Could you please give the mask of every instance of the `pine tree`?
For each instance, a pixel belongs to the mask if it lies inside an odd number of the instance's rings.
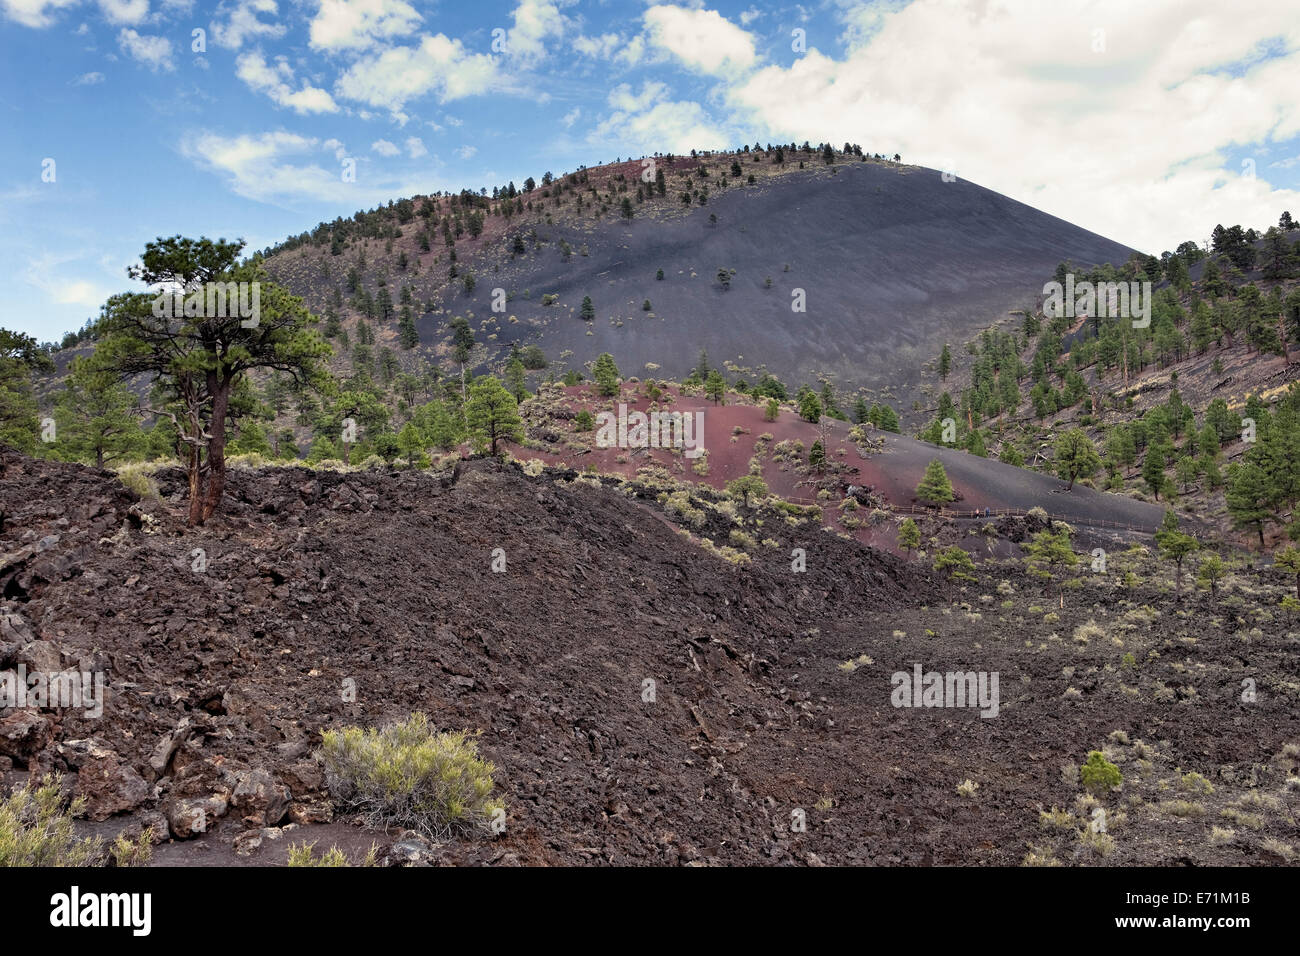
[[[1270,504],[1272,489],[1267,475],[1255,462],[1248,460],[1229,465],[1227,487],[1225,497],[1227,507],[1235,527],[1242,529],[1253,528],[1257,534],[1261,550],[1265,547],[1264,526],[1274,516]]]
[[[423,464],[427,459],[424,453],[424,437],[414,423],[408,422],[397,436],[397,445],[401,455],[408,461],[408,467],[415,467]]]
[[[580,309],[580,317],[585,321],[589,322],[594,321],[596,315],[593,303],[590,296],[584,296]]]
[[[947,572],[952,579],[974,582],[978,580],[974,574],[975,567],[969,554],[959,546],[951,546],[942,550],[936,557],[934,563],[934,571],[939,572]]]
[[[1024,548],[1028,556],[1026,560],[1031,573],[1052,582],[1057,567],[1070,568],[1077,566],[1078,558],[1072,550],[1069,530],[1063,526],[1055,530],[1038,531]]]
[[[506,387],[515,398],[517,402],[522,403],[528,396],[526,385],[526,372],[522,361],[518,358],[512,358],[507,365],[505,376]]]
[[[56,449],[67,459],[93,461],[96,467],[123,460],[141,449],[143,437],[134,399],[126,387],[114,374],[99,367],[92,359],[76,358],[55,407]]]
[[[868,422],[870,412],[864,399],[860,394],[855,399],[853,412],[854,420],[857,424],[863,424]]]
[[[953,487],[940,460],[932,459],[927,466],[924,476],[916,489],[916,497],[924,503],[933,506],[941,506],[954,500],[955,495]]]
[[[593,376],[598,386],[598,391],[602,396],[611,397],[618,394],[619,388],[619,371],[610,353],[602,353],[593,364]]]
[[[496,457],[498,442],[504,440],[520,440],[523,435],[522,421],[519,416],[516,400],[494,376],[480,376],[470,385],[465,414],[471,437],[481,446],[486,445],[491,456]]]
[[[273,368],[292,374],[296,381],[323,383],[328,373],[323,362],[333,351],[313,327],[316,320],[299,299],[268,279],[258,261],[237,264],[243,242],[192,240],[176,236],[147,244],[139,266],[130,268],[129,275],[151,286],[191,291],[209,282],[259,282],[260,312],[256,324],[248,327],[240,316],[167,318],[153,315],[154,293],[130,293],[111,297],[99,322],[100,341],[95,354],[102,367],[126,381],[142,374],[155,377],[173,403],[163,411],[172,418],[186,449],[190,525],[200,525],[214,515],[223,498],[226,481],[225,446],[232,397],[250,371]]]
[[[816,394],[810,389],[805,389],[799,397],[799,412],[801,417],[808,422],[816,424],[820,421],[822,413],[821,404]]]
[[[407,305],[402,307],[399,322],[398,335],[400,347],[409,350],[415,348],[419,343],[419,336],[415,325],[411,307]]]
[[[1217,598],[1217,589],[1218,583],[1226,574],[1224,562],[1217,554],[1210,553],[1202,557],[1198,569],[1198,586],[1210,589],[1212,598]]]
[[[918,526],[912,518],[908,517],[900,523],[898,535],[898,544],[905,552],[918,549],[921,543],[921,536]]]
[[[1147,450],[1142,470],[1143,478],[1158,501],[1160,492],[1166,483],[1164,470],[1166,462],[1162,449],[1157,445],[1152,445]]]
[[[1100,459],[1093,444],[1084,431],[1078,428],[1073,428],[1061,435],[1056,442],[1054,456],[1058,477],[1068,481],[1067,491],[1071,489],[1078,478],[1089,478],[1095,474],[1100,464]]]
[[[718,370],[714,369],[709,374],[704,384],[704,389],[706,396],[714,400],[716,405],[725,397],[726,389],[726,381]]]
[[[950,373],[951,369],[951,354],[949,346],[946,342],[941,352],[939,363],[939,372],[941,379],[945,381]]]
[[[1188,555],[1198,549],[1199,545],[1195,538],[1178,530],[1178,519],[1172,511],[1166,511],[1163,521],[1155,536],[1161,555],[1175,564],[1175,592],[1177,600],[1181,600],[1181,582],[1183,562]]]

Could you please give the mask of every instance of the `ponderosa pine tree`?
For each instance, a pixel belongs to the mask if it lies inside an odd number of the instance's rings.
[[[610,353],[602,353],[593,364],[592,373],[597,384],[599,393],[604,397],[613,397],[619,393],[619,371]]]
[[[31,453],[37,446],[40,431],[37,406],[33,393],[31,378],[33,371],[53,368],[50,358],[32,336],[0,328],[0,443],[7,444],[25,453]]]
[[[480,376],[470,385],[468,402],[465,409],[470,435],[480,446],[486,445],[491,456],[496,457],[499,442],[503,440],[519,441],[524,434],[516,400],[494,376]]]
[[[917,550],[922,542],[919,528],[913,519],[909,517],[900,522],[898,534],[898,544],[905,552]]]
[[[324,361],[332,351],[314,327],[316,320],[299,299],[268,279],[259,264],[237,264],[243,242],[173,237],[147,243],[140,265],[129,268],[128,276],[188,297],[212,282],[259,282],[259,312],[254,323],[231,308],[226,316],[156,317],[153,293],[124,293],[109,298],[95,327],[99,337],[96,363],[124,380],[141,374],[153,377],[171,401],[156,411],[171,418],[187,451],[190,526],[202,524],[216,512],[222,499],[226,480],[225,453],[228,418],[236,385],[253,369],[279,369],[299,383],[329,387]]]
[[[144,441],[136,400],[113,372],[97,367],[93,357],[74,359],[63,389],[55,403],[56,438],[55,447],[62,456],[72,460],[92,461],[98,469],[124,459],[141,449]]]
[[[1264,526],[1274,516],[1270,503],[1272,492],[1267,474],[1256,464],[1249,460],[1229,465],[1225,501],[1234,526],[1240,529],[1252,529],[1256,532],[1261,550],[1265,547]]]
[[[932,459],[928,464],[924,475],[916,490],[916,497],[925,504],[936,507],[946,504],[954,500],[955,495],[953,487],[940,460]]]
[[[1067,490],[1071,489],[1078,478],[1091,478],[1100,466],[1100,458],[1092,442],[1081,428],[1072,428],[1061,435],[1056,441],[1054,458],[1058,477],[1068,481]]]
[[[727,386],[725,380],[719,371],[714,368],[709,374],[704,384],[705,395],[715,401],[715,404],[720,403],[725,396]]]
[[[1182,566],[1185,558],[1199,548],[1199,543],[1191,536],[1179,531],[1178,517],[1171,510],[1166,512],[1161,526],[1154,536],[1161,555],[1175,564],[1175,590],[1176,600],[1181,600],[1181,588]]]

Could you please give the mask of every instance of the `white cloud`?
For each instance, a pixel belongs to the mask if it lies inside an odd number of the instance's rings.
[[[335,159],[341,163],[347,156],[347,152],[343,143],[334,137],[326,140],[321,144],[322,148],[333,152]]]
[[[182,136],[182,152],[191,162],[221,178],[230,191],[255,201],[280,204],[304,201],[337,203],[354,208],[448,187],[451,183],[431,182],[428,168],[409,178],[382,176],[368,165],[368,161],[350,154],[342,142],[334,138],[320,140],[281,130],[253,135],[232,136],[211,132]],[[355,171],[355,181],[344,181],[343,174],[348,168]]]
[[[646,50],[645,38],[639,35],[632,38],[624,48],[615,57],[616,62],[630,67],[638,65],[643,60]]]
[[[172,59],[174,51],[171,41],[167,37],[142,35],[131,29],[122,29],[118,35],[118,42],[123,51],[155,72],[160,71],[169,72],[175,69]]]
[[[134,25],[141,23],[149,14],[149,0],[97,0],[98,5],[107,20],[111,23],[117,25],[125,24]]]
[[[421,21],[421,17],[411,5],[401,0],[320,0],[317,12],[310,26],[310,44],[312,48],[332,52],[367,49],[382,41],[391,40],[411,33]]]
[[[581,108],[575,107],[562,117],[561,122],[565,128],[571,128],[581,115]]]
[[[97,72],[89,72],[83,74],[73,81],[72,85],[77,86],[94,85],[103,83],[105,78],[103,73]]]
[[[609,59],[617,49],[621,41],[619,35],[612,33],[591,37],[580,35],[574,39],[572,45],[575,50],[583,55],[604,60]]]
[[[222,4],[217,9],[216,17],[226,16],[224,21],[214,19],[211,25],[214,42],[227,49],[239,49],[246,40],[267,39],[278,39],[285,34],[286,28],[283,24],[267,22],[259,18],[261,14],[276,16],[278,12],[277,0],[239,0],[232,5]]]
[[[724,95],[730,106],[773,138],[858,140],[867,151],[902,154],[905,161],[940,168],[952,161],[956,174],[1129,245],[1157,253],[1185,239],[1204,237],[1215,221],[1272,224],[1281,208],[1300,206],[1300,194],[1224,170],[1230,152],[1288,139],[1300,133],[1300,99],[1294,94],[1300,69],[1300,18],[1285,18],[1266,6],[1225,6],[1212,0],[1168,0],[1140,5],[1104,0],[1084,9],[1014,0],[993,8],[974,0],[919,0],[902,9],[870,13],[875,19],[840,60],[811,49],[788,67],[770,66],[736,79]],[[1261,43],[1275,37],[1281,55],[1261,59]],[[1094,29],[1104,23],[1104,50],[1094,53]]]
[[[674,55],[689,68],[708,74],[721,75],[727,72],[751,68],[756,59],[755,46],[752,36],[714,11],[659,4],[646,10],[643,18],[652,43]]]
[[[455,150],[456,155],[463,160],[468,160],[477,154],[477,148],[471,145],[464,145]]]
[[[376,107],[399,110],[409,101],[436,92],[443,102],[488,92],[500,84],[495,60],[489,55],[467,53],[460,42],[440,34],[424,37],[418,47],[395,47],[357,61],[340,78],[334,90],[338,95]]]
[[[372,151],[376,152],[383,156],[388,157],[394,156],[400,154],[400,149],[394,144],[388,140],[380,139],[371,144]]]
[[[608,96],[608,103],[617,110],[632,112],[639,112],[648,108],[657,100],[661,99],[667,91],[666,85],[659,82],[646,81],[642,85],[641,93],[634,93],[628,84],[621,84],[613,89]]]
[[[639,92],[634,92],[628,84],[621,84],[609,93],[608,101],[613,110],[592,132],[589,138],[592,143],[615,144],[640,148],[645,152],[664,151],[683,153],[693,148],[721,148],[737,137],[734,132],[726,131],[710,117],[700,104],[689,101],[672,101],[665,99],[669,89],[663,83],[646,81]]]
[[[6,18],[25,26],[33,28],[46,28],[55,22],[55,13],[59,10],[76,4],[80,0],[0,0],[0,8]]]
[[[756,7],[751,7],[739,14],[739,19],[743,27],[746,26],[763,15],[761,11]]]
[[[91,309],[98,309],[113,291],[105,285],[90,280],[67,275],[62,267],[69,263],[78,261],[79,257],[74,255],[57,255],[46,253],[40,256],[28,258],[24,274],[25,280],[31,285],[43,291],[52,304],[64,306],[75,306]]]
[[[409,157],[413,160],[427,155],[428,150],[422,140],[418,137],[413,136],[407,138],[404,144]]]
[[[514,26],[508,33],[508,51],[510,56],[524,65],[533,65],[546,57],[546,41],[552,37],[562,37],[565,27],[565,19],[559,11],[558,5],[550,0],[521,0],[513,13]]]
[[[277,105],[290,108],[300,114],[337,112],[339,108],[329,93],[322,89],[306,84],[295,92],[288,83],[293,80],[293,71],[284,58],[278,58],[274,66],[268,63],[260,51],[252,51],[238,56],[236,63],[236,74],[250,89],[266,95]]]
[[[331,153],[339,164],[348,158],[341,144],[336,139],[322,142],[293,133],[281,131],[252,135],[228,136],[206,133],[184,139],[182,149],[185,156],[198,165],[222,177],[231,191],[246,198],[267,202],[282,199],[302,198],[332,201],[362,201],[363,195],[355,182],[343,181],[341,164],[327,169],[318,162],[317,153]]]

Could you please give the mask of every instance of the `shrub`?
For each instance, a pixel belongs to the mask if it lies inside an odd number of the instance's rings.
[[[146,866],[152,858],[154,829],[147,826],[138,836],[134,843],[126,837],[125,833],[119,835],[109,849],[114,866],[121,867]]]
[[[146,463],[132,463],[121,466],[117,472],[118,479],[126,489],[139,499],[153,499],[158,497],[158,488],[151,476],[154,467]]]
[[[1103,793],[1107,792],[1120,784],[1122,777],[1118,767],[1106,760],[1105,756],[1099,751],[1090,751],[1086,763],[1081,767],[1080,772],[1083,785],[1089,791],[1093,793]]]
[[[360,812],[371,826],[403,826],[437,839],[487,826],[502,804],[491,800],[494,766],[478,758],[476,742],[468,732],[433,732],[424,714],[413,713],[407,721],[388,725],[382,729],[351,727],[324,732],[322,752],[329,791],[338,805],[349,812]]]
[[[56,867],[85,866],[97,863],[101,852],[101,841],[97,838],[75,839],[73,817],[83,811],[86,802],[84,797],[75,798],[65,809],[59,776],[46,774],[34,790],[31,779],[0,802],[0,867]]]
[[[1093,639],[1099,639],[1105,636],[1105,631],[1093,619],[1089,619],[1086,623],[1078,626],[1073,633],[1073,639],[1076,643],[1083,644],[1087,644]]]
[[[317,857],[314,850],[316,841],[290,846],[287,865],[291,867],[348,867],[352,865],[345,854],[335,845]],[[377,849],[372,845],[361,865],[369,867],[375,865]]]

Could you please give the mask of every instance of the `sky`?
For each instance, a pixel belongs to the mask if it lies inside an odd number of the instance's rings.
[[[246,239],[250,251],[403,195],[499,185],[633,156],[772,142],[848,142],[967,179],[1155,255],[1187,239],[1205,241],[1216,222],[1266,228],[1286,209],[1300,215],[1300,16],[1293,0],[1096,0],[940,0],[783,3],[333,0],[0,0],[0,283],[0,325],[53,341],[95,316],[107,295],[133,288],[124,271],[153,237],[177,234]]]

